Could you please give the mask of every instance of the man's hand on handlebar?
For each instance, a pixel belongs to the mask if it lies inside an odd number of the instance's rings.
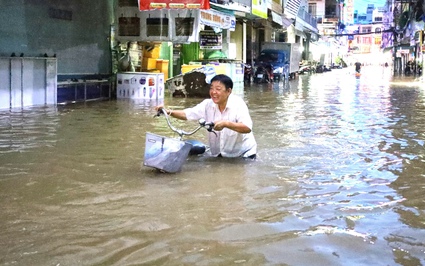
[[[157,115],[155,116],[158,116],[164,113],[164,112],[168,115],[181,120],[187,120],[185,112],[182,110],[173,110],[168,108],[168,109],[163,106],[163,105],[159,105],[155,107],[156,112],[157,110]]]
[[[164,111],[167,115],[171,115],[172,111],[171,109],[167,109],[162,105],[158,105],[160,106],[156,106],[155,109],[157,111],[157,115],[156,113],[155,117],[157,116],[161,116],[159,115],[164,114]]]
[[[215,121],[214,123],[214,127],[213,129],[217,131],[221,131],[222,129],[226,127],[226,121],[222,120],[218,120],[220,121]]]

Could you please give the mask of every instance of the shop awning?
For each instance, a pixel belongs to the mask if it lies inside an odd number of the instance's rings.
[[[304,28],[302,24],[303,23],[301,23],[297,20],[295,20],[295,24],[294,25],[296,30],[301,31],[305,30],[304,29]]]
[[[319,34],[318,34],[314,32],[310,32],[311,37],[310,40],[314,42],[319,40]]]
[[[235,3],[235,2],[224,5],[211,2],[210,3],[211,8],[216,9],[216,10],[226,12],[226,10],[231,11],[237,11],[247,13],[251,13],[251,9],[250,6],[246,6]]]
[[[394,48],[397,50],[395,51],[400,50],[407,50],[407,49],[411,50],[415,49],[415,46],[413,46],[401,44],[402,45],[398,45],[394,47],[395,46],[389,46],[382,49],[383,52],[393,51],[391,50]]]
[[[272,19],[272,21],[280,25],[283,25],[283,20],[282,15],[279,14],[273,11],[271,11]]]
[[[282,17],[283,26],[286,28],[293,24],[293,20],[284,15]]]
[[[296,35],[303,37],[303,38],[307,38],[305,33],[303,31],[297,30],[296,31]]]

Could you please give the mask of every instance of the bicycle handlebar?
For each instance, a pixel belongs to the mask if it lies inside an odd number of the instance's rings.
[[[199,119],[198,122],[199,123],[198,127],[193,130],[188,132],[180,129],[178,129],[172,125],[169,119],[169,116],[166,111],[165,108],[161,108],[154,117],[160,116],[162,113],[165,117],[169,128],[180,136],[181,140],[183,136],[187,136],[192,135],[198,131],[199,129],[203,127],[207,129],[207,131],[211,132],[215,134],[216,134],[213,130],[214,126],[214,122],[206,122],[205,119]]]

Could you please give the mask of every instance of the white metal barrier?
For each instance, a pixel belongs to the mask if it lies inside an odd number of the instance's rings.
[[[0,109],[11,108],[20,108],[28,106],[57,104],[57,59],[50,57],[0,57]]]

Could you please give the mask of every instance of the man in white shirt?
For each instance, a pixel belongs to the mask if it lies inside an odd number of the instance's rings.
[[[221,74],[211,78],[210,93],[210,99],[206,99],[194,107],[181,110],[166,110],[170,116],[183,120],[198,120],[202,118],[208,121],[214,122],[214,132],[208,132],[210,151],[213,156],[256,158],[257,146],[252,130],[253,125],[247,105],[242,98],[231,94],[233,86],[233,82],[230,77]],[[163,108],[162,106],[158,106],[157,109]]]

